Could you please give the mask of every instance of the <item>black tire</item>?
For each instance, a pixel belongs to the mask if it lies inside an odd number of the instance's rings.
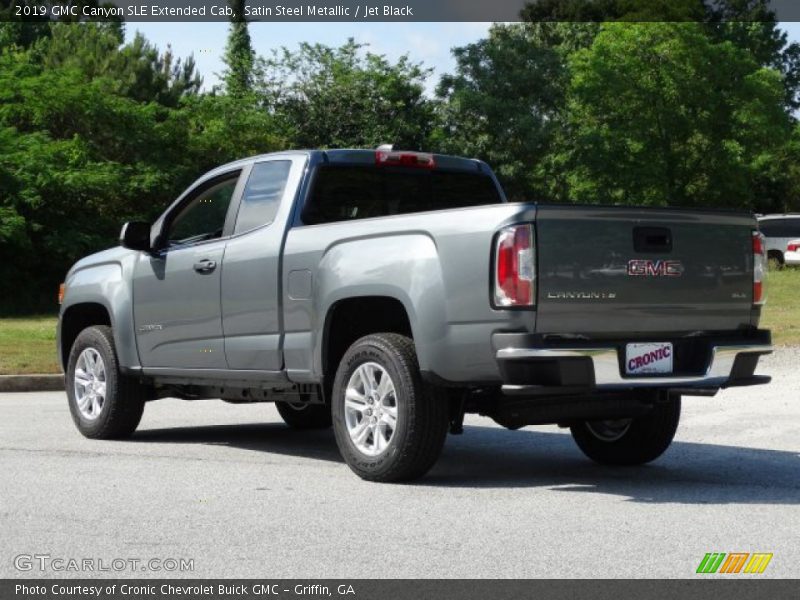
[[[66,389],[72,418],[80,433],[90,439],[119,439],[128,437],[136,430],[141,418],[146,398],[146,388],[133,378],[124,375],[120,372],[111,328],[107,326],[93,326],[82,330],[71,347],[66,375]],[[105,398],[96,418],[88,419],[83,415],[78,407],[75,388],[75,370],[80,354],[88,348],[93,348],[101,356],[105,369]]]
[[[663,454],[670,445],[676,432],[680,417],[681,407],[681,396],[670,396],[669,398],[656,403],[647,414],[631,419],[628,428],[614,440],[611,434],[603,436],[599,433],[604,421],[582,422],[571,426],[571,433],[578,446],[586,456],[600,464],[628,466],[645,464],[654,460]]]
[[[407,337],[392,333],[378,333],[357,340],[344,355],[337,370],[332,393],[332,416],[337,445],[344,459],[352,470],[362,479],[381,482],[393,482],[408,481],[422,476],[431,468],[440,455],[449,425],[447,398],[438,389],[422,381],[413,341]],[[357,448],[349,434],[345,418],[345,394],[349,380],[357,368],[367,362],[376,363],[388,373],[395,388],[394,400],[397,417],[396,426],[385,449],[375,456],[369,456]]]
[[[768,266],[769,270],[781,270],[785,267],[785,262],[783,253],[779,251],[774,250],[768,252]]]
[[[276,400],[275,405],[280,415],[286,424],[295,429],[305,430],[324,429],[329,428],[332,423],[330,408],[327,404],[308,404],[304,403],[294,404],[286,402],[277,402]]]

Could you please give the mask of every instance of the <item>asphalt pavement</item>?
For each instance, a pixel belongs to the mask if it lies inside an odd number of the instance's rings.
[[[463,436],[449,436],[441,460],[426,478],[409,485],[365,483],[354,476],[338,455],[332,432],[296,432],[286,427],[271,404],[232,405],[217,401],[159,400],[148,405],[138,432],[127,442],[84,440],[72,425],[64,392],[0,393],[0,577],[84,577],[88,576],[321,578],[424,577],[691,577],[707,552],[766,552],[774,555],[764,574],[726,577],[799,577],[800,565],[800,351],[785,348],[763,362],[759,372],[775,377],[769,386],[724,391],[714,398],[685,398],[683,416],[675,442],[662,459],[642,468],[598,467],[583,457],[566,431],[553,426],[506,431],[485,418],[468,417]],[[164,562],[190,559],[193,570],[164,573]],[[68,570],[88,558],[95,572]]]

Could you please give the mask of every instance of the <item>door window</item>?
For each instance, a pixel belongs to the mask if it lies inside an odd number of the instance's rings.
[[[190,201],[179,213],[172,222],[169,228],[168,237],[170,246],[191,244],[221,237],[223,232],[227,212],[236,187],[238,174],[213,185],[202,192]]]
[[[245,188],[237,217],[234,233],[241,233],[272,222],[278,210],[287,182],[292,162],[285,159],[285,161],[270,161],[258,163],[254,165]]]

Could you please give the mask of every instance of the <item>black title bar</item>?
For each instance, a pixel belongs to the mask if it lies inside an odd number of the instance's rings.
[[[674,4],[644,0],[345,0],[245,0],[243,10],[234,7],[242,4],[232,0],[0,0],[0,21],[34,21],[53,20],[76,21],[227,21],[233,19],[270,22],[350,22],[361,21],[406,22],[421,21],[426,22],[573,21],[577,22],[614,20],[639,21],[800,21],[800,3],[795,0],[691,0]]]
[[[568,600],[614,598],[703,600],[723,596],[726,600],[759,599],[779,600],[796,597],[798,581],[745,578],[734,576],[724,579],[699,575],[696,579],[684,580],[386,580],[349,580],[345,579],[305,580],[258,579],[248,580],[219,579],[215,580],[146,580],[96,579],[54,580],[50,579],[0,580],[0,597],[4,600],[68,600],[93,598],[99,600],[325,600],[443,600],[452,598],[462,600],[518,600],[535,598],[539,600]]]

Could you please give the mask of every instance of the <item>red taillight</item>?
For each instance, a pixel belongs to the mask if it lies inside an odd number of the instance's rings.
[[[787,245],[787,252],[800,252],[800,242],[792,242]]]
[[[495,250],[496,262],[495,267],[494,300],[495,305],[499,307],[510,307],[533,306],[535,302],[535,268],[533,231],[531,225],[517,225],[502,229],[498,235]]]
[[[395,151],[377,150],[375,156],[375,161],[377,166],[396,166],[433,169],[435,165],[434,155],[430,154],[414,152],[399,152]]]
[[[757,231],[752,231],[752,245],[754,261],[753,276],[753,305],[762,305],[766,302],[765,283],[767,261],[765,247],[764,235]]]
[[[65,293],[65,283],[61,283],[59,286],[57,297],[58,301],[58,303],[60,306],[63,302],[64,297]]]

